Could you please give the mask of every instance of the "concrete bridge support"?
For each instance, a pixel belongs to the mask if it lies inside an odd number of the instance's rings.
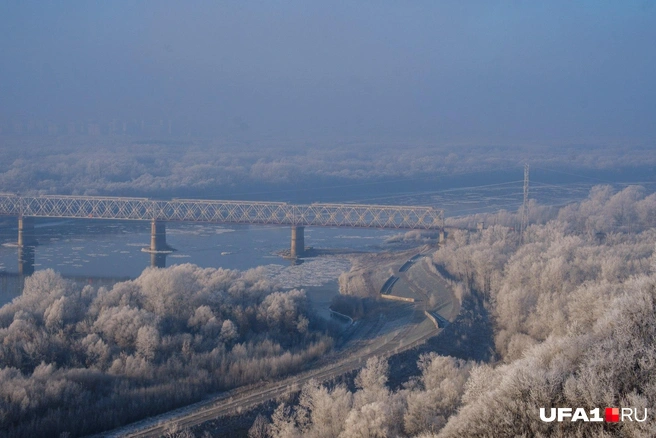
[[[34,246],[18,246],[18,272],[20,276],[29,276],[34,273],[35,255],[35,250]]]
[[[34,218],[30,217],[19,217],[18,222],[18,247],[29,246],[34,246],[37,244],[34,231]]]
[[[28,276],[34,274],[35,252],[35,247],[37,243],[35,236],[34,225],[34,217],[28,217],[20,216],[18,219],[18,270],[20,276]]]
[[[151,222],[151,242],[149,250],[152,252],[158,252],[171,251],[172,249],[166,242],[166,231],[165,222],[153,219]]]
[[[151,252],[150,255],[151,263],[151,267],[156,268],[165,268],[166,266],[166,259],[167,253],[159,253]]]
[[[292,226],[291,231],[291,257],[302,257],[305,251],[304,234],[304,226]]]

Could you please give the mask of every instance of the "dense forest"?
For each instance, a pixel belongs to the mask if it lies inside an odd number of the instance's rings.
[[[115,284],[111,289],[81,286],[65,280],[52,270],[38,271],[26,280],[23,294],[0,310],[0,436],[79,436],[108,429],[198,400],[210,391],[224,390],[295,371],[332,348],[332,339],[322,322],[310,313],[305,293],[299,290],[280,292],[265,277],[261,268],[242,272],[220,269],[204,269],[187,264],[163,269],[147,269],[135,280]]]
[[[656,195],[647,196],[640,187],[629,187],[615,194],[608,186],[595,187],[585,201],[556,209],[533,205],[532,222],[523,237],[507,225],[516,225],[517,216],[506,212],[484,217],[492,224],[481,232],[455,231],[433,257],[433,263],[454,277],[471,293],[483,297],[493,317],[496,354],[495,362],[482,363],[432,354],[423,354],[418,364],[421,374],[393,392],[386,385],[388,366],[384,360],[371,359],[357,377],[355,392],[344,386],[326,387],[313,382],[304,387],[297,405],[279,405],[268,423],[261,418],[253,426],[251,436],[296,437],[381,437],[404,436],[436,437],[549,436],[593,437],[605,436],[656,437],[653,407],[656,403]],[[576,422],[550,423],[539,421],[540,408],[563,407],[581,408],[627,407],[650,410],[647,422],[596,423]],[[457,219],[462,225],[482,217]]]

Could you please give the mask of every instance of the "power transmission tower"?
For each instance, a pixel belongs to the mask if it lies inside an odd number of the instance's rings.
[[[524,175],[523,198],[523,202],[521,215],[521,219],[520,236],[523,242],[525,229],[527,228],[528,222],[528,204],[529,182],[529,165],[527,162],[524,166]]]

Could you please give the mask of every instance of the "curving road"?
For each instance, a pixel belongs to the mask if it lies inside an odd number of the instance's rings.
[[[423,316],[424,305],[399,304],[393,314],[381,314],[367,323],[355,328],[346,346],[315,365],[313,369],[292,376],[280,381],[258,384],[240,388],[220,395],[208,400],[103,434],[110,437],[161,437],[173,423],[185,428],[224,416],[247,411],[265,402],[299,390],[312,378],[322,383],[362,367],[367,359],[376,356],[388,357],[421,344],[441,331],[431,321]],[[407,282],[406,287],[411,286],[408,278],[404,276],[400,282]],[[412,285],[412,290],[423,289],[417,285]]]
[[[168,414],[159,421],[154,419],[140,425],[134,425],[128,430],[118,430],[103,436],[118,437],[158,437],[163,435],[171,424],[175,423],[182,427],[191,427],[213,419],[235,413],[244,412],[267,401],[275,399],[288,393],[300,390],[305,383],[312,379],[322,382],[327,381],[362,367],[368,358],[375,356],[388,357],[405,350],[413,348],[439,332],[433,324],[426,320],[417,325],[407,325],[392,332],[376,338],[371,342],[363,345],[359,348],[348,349],[339,355],[346,357],[331,364],[295,375],[280,381],[225,394],[208,401],[195,404],[178,413]]]

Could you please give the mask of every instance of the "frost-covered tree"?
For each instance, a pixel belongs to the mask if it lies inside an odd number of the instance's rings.
[[[262,414],[258,414],[248,432],[248,438],[267,438],[269,435],[269,423],[267,419]]]
[[[632,406],[641,411],[656,404],[656,234],[650,214],[656,206],[656,195],[646,196],[641,188],[628,188],[617,193],[606,185],[592,190],[588,199],[562,208],[549,222],[529,225],[521,243],[513,229],[497,225],[476,233],[458,231],[431,257],[434,263],[483,299],[493,319],[497,363],[477,364],[434,354],[422,356],[418,364],[421,374],[393,393],[385,386],[387,369],[383,360],[371,360],[358,376],[352,405],[339,436],[418,436],[422,437],[553,436],[593,437],[600,436],[656,437],[656,424],[651,417],[645,422],[624,422],[610,426],[580,422],[546,423],[539,420],[539,408],[564,407],[603,408],[609,406]],[[304,415],[304,430],[311,430],[313,422],[311,415]]]
[[[332,341],[309,311],[303,291],[277,291],[259,269],[243,272],[220,269],[204,269],[191,265],[179,265],[166,269],[147,269],[138,279],[96,289],[68,282],[51,270],[39,271],[26,280],[25,293],[0,309],[0,373],[3,377],[0,398],[6,402],[0,408],[0,436],[44,436],[58,429],[77,437],[197,400],[206,392],[226,389],[290,372],[325,353],[332,345]]]

